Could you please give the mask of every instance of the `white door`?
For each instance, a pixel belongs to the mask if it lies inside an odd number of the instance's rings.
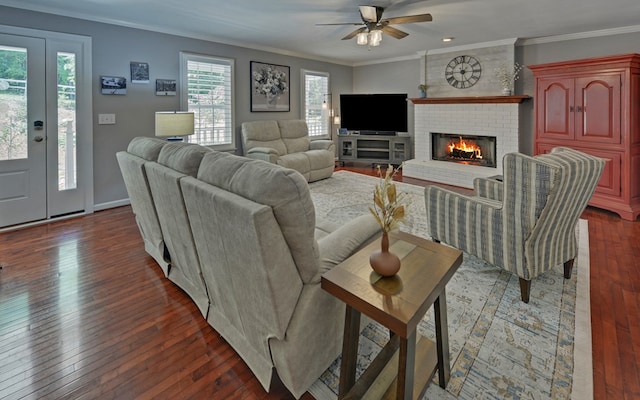
[[[93,202],[91,66],[90,58],[91,48],[90,38],[50,32],[0,26],[0,229],[35,221],[41,221],[71,214],[93,212]]]
[[[0,227],[8,226],[46,218],[47,214],[46,169],[46,138],[45,39],[0,34]]]

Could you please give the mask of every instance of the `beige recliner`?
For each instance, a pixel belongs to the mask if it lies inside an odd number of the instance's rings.
[[[314,206],[307,183],[299,172],[261,161],[219,152],[204,155],[197,177],[185,177],[180,182],[211,304],[207,321],[240,355],[264,387],[268,390],[274,369],[284,384],[297,399],[303,394],[340,353],[344,323],[345,304],[321,289],[320,280],[322,274],[347,258],[363,245],[379,236],[380,228],[373,217],[367,214],[353,220],[331,232],[318,232]]]
[[[171,258],[171,266],[167,277],[186,292],[198,307],[205,319],[209,309],[209,298],[203,278],[194,240],[182,194],[180,181],[188,176],[196,176],[201,161],[204,155],[214,151],[208,148],[194,144],[180,143],[171,143],[164,146],[160,152],[157,162],[149,162],[145,165],[154,204],[164,239]]]
[[[260,121],[246,122],[242,124],[243,156],[262,160],[296,170],[302,174],[308,182],[311,182],[331,177],[335,164],[335,146],[333,142],[325,139],[311,140],[308,133],[308,126],[304,120],[282,120]]]
[[[147,174],[144,167],[145,163],[157,161],[160,151],[167,142],[161,139],[142,137],[136,137],[130,142],[126,151],[120,151],[116,155],[130,200],[132,209],[145,246],[145,251],[155,259],[167,277],[170,267],[170,258],[163,237],[156,209],[153,202]]]

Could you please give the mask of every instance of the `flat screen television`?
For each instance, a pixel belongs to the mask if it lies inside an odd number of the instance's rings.
[[[377,134],[386,135],[408,131],[408,112],[407,93],[402,94],[340,94],[340,108],[341,128],[351,131],[358,131],[362,134]]]

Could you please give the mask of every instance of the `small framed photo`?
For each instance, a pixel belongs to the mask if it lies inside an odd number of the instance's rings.
[[[132,83],[149,83],[149,64],[144,62],[130,62],[131,80]]]
[[[122,77],[108,76],[101,76],[101,93],[108,95],[126,95],[126,78]]]
[[[176,80],[172,79],[156,79],[156,95],[161,96],[176,96]]]

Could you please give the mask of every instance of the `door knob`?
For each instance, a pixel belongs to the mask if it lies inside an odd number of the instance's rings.
[[[45,139],[41,136],[35,136],[34,139],[35,142],[41,142]]]

